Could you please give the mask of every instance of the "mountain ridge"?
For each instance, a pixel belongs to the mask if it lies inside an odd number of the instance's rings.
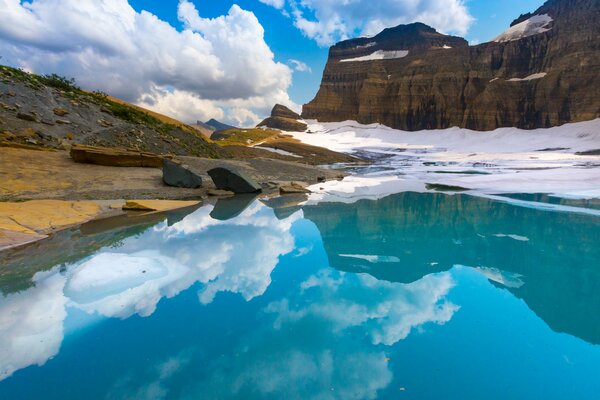
[[[302,118],[328,122],[355,120],[364,124],[377,123],[404,130],[440,129],[456,126],[483,131],[512,126],[527,129],[548,127],[600,117],[600,91],[597,86],[600,79],[600,47],[596,39],[600,34],[600,2],[593,0],[550,0],[534,12],[517,17],[510,29],[517,32],[502,42],[493,41],[471,46],[462,38],[444,35],[421,23],[388,28],[372,38],[349,39],[332,46],[319,91],[314,99],[303,107]],[[524,21],[547,14],[547,19],[539,18],[538,26]]]

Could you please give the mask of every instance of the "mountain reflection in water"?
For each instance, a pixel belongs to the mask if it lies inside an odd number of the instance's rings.
[[[461,398],[469,392],[459,388],[478,373],[481,386],[470,389],[491,399],[516,393],[483,385],[498,378],[498,372],[486,374],[477,361],[481,340],[495,340],[488,356],[498,358],[517,352],[505,364],[525,369],[518,397],[561,394],[558,380],[542,390],[532,367],[539,358],[551,374],[566,374],[570,364],[555,360],[554,350],[578,359],[576,379],[562,389],[584,396],[600,387],[590,366],[600,365],[600,327],[600,247],[600,217],[536,210],[464,195],[401,193],[378,200],[361,200],[351,204],[329,203],[301,207],[302,197],[259,202],[250,198],[224,201],[186,213],[137,217],[133,224],[77,228],[34,245],[1,254],[0,287],[4,294],[0,301],[0,398],[16,398],[298,398],[350,399],[397,398],[398,388],[408,380],[416,394]],[[520,337],[537,337],[530,361],[520,360]],[[455,372],[444,389],[430,383],[447,379],[446,370]],[[66,368],[75,368],[67,385],[60,379]],[[498,325],[501,315],[513,319],[514,327]],[[425,368],[429,356],[437,359],[436,371]],[[481,314],[486,307],[499,312]],[[558,336],[544,326],[568,335]],[[462,349],[458,358],[450,348]],[[466,365],[453,367],[463,359]]]

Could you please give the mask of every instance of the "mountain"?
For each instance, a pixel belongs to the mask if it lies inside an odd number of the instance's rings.
[[[373,38],[360,38],[340,42],[331,48],[319,91],[314,99],[303,107],[302,117],[326,122],[352,120],[367,124],[378,122],[394,128],[412,131],[456,126],[478,130],[492,130],[499,127],[513,126],[528,129],[552,126],[600,117],[600,0],[550,0],[533,13],[520,16],[509,29],[490,42],[471,47],[464,39],[438,33],[432,28],[420,23],[400,26],[385,30]]]
[[[102,93],[85,91],[76,86],[73,81],[56,75],[40,76],[5,66],[0,66],[0,146],[28,146],[59,149],[74,143],[106,147],[125,147],[153,153],[211,157],[217,157],[224,152],[219,146],[207,142],[198,130],[177,120],[106,95]]]
[[[213,131],[218,131],[232,129],[237,129],[236,127],[223,123],[214,119],[211,119],[203,124],[213,128]]]

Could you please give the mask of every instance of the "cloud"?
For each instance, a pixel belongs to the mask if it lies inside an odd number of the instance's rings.
[[[431,275],[409,285],[380,281],[370,276],[343,273],[327,268],[306,279],[298,288],[286,292],[285,296],[266,305],[264,318],[257,319],[261,324],[241,338],[237,347],[208,363],[202,359],[202,365],[211,373],[186,394],[185,398],[197,398],[200,392],[204,397],[226,399],[235,398],[342,399],[376,399],[380,391],[390,385],[394,378],[386,359],[386,349],[378,345],[391,346],[408,336],[411,331],[429,323],[443,324],[449,320],[458,307],[444,299],[454,284],[450,273]],[[362,340],[364,336],[371,338],[371,346]]]
[[[238,293],[247,301],[263,294],[271,283],[271,274],[279,261],[279,257],[294,250],[294,238],[290,232],[291,225],[300,218],[299,214],[281,221],[276,218],[272,210],[255,203],[235,218],[227,221],[214,220],[210,216],[214,206],[206,206],[187,216],[181,221],[171,226],[164,223],[145,233],[143,239],[135,238],[128,240],[115,252],[101,253],[69,269],[65,293],[70,300],[70,305],[83,310],[90,314],[99,314],[108,317],[128,318],[133,315],[148,316],[154,312],[159,301],[163,298],[171,298],[198,282],[204,283],[198,294],[201,304],[210,304],[219,292]]]
[[[213,19],[201,17],[192,3],[186,0],[179,1],[178,16],[185,28],[180,31],[147,11],[136,12],[126,0],[71,1],[59,0],[34,0],[30,2],[15,0],[0,0],[0,53],[7,62],[37,73],[56,73],[75,78],[83,88],[104,91],[112,95],[189,122],[215,117],[231,122],[251,125],[259,121],[259,116],[266,115],[275,102],[293,105],[287,93],[292,79],[292,71],[287,65],[274,61],[274,55],[264,40],[264,30],[254,14],[234,4],[227,14]]]
[[[382,344],[390,346],[407,337],[411,331],[428,323],[446,324],[460,308],[444,298],[455,285],[450,273],[431,274],[411,284],[405,284],[380,281],[370,275],[362,274],[357,275],[323,270],[302,283],[303,297],[312,299],[304,305],[290,307],[290,303],[287,299],[269,304],[268,311],[278,315],[274,325],[279,328],[286,323],[302,319],[312,315],[329,321],[336,331],[342,331],[352,327],[362,327],[369,336],[374,345]],[[302,303],[295,299],[294,304]]]
[[[67,266],[63,271],[58,267],[32,277],[35,286],[25,291],[0,297],[0,381],[12,375],[15,371],[34,364],[41,365],[58,353],[64,336],[64,322],[69,308],[75,308],[90,314],[92,320],[101,317],[125,319],[134,315],[146,317],[154,313],[162,298],[171,298],[199,282],[203,284],[197,296],[202,304],[210,304],[219,292],[237,293],[247,301],[264,294],[271,283],[271,274],[279,262],[279,257],[294,252],[296,240],[290,231],[292,224],[303,216],[300,212],[284,220],[277,219],[273,211],[257,202],[249,207],[238,216],[226,221],[216,220],[210,217],[214,206],[204,206],[171,226],[164,222],[138,236],[125,239],[118,248],[104,250],[88,258]],[[151,384],[144,393],[158,395],[155,390],[162,388]],[[174,368],[171,362],[161,370],[161,377]]]
[[[291,64],[295,71],[300,72],[307,72],[312,73],[312,69],[305,63],[298,60],[292,59],[290,59],[287,63]]]
[[[285,0],[259,0],[260,2],[264,4],[269,5],[277,9],[281,9],[283,8],[285,4]]]
[[[314,40],[321,46],[329,46],[338,41],[363,35],[371,36],[376,34],[385,28],[413,22],[422,22],[432,26],[441,32],[465,35],[474,20],[463,0],[381,0],[377,1],[367,0],[342,1],[337,0],[287,0],[287,8],[280,5],[281,1],[262,1],[266,4],[275,3],[271,5],[291,15],[295,26],[307,37]]]
[[[64,278],[54,271],[50,273],[39,273],[34,276],[33,280],[36,286],[25,291],[0,298],[0,381],[9,377],[16,371],[31,365],[43,365],[50,358],[58,353],[64,336],[63,322],[67,314],[65,308],[68,299],[63,295]]]

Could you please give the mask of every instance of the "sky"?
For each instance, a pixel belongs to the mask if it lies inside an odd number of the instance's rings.
[[[98,90],[188,122],[213,118],[239,126],[253,126],[268,114],[274,103],[284,104],[297,111],[317,93],[330,45],[348,38],[376,34],[385,28],[403,23],[424,22],[441,32],[465,37],[472,45],[489,41],[508,28],[510,22],[523,13],[535,11],[545,0],[176,0],[0,0],[0,62],[38,73],[54,73],[73,78],[85,89]]]

